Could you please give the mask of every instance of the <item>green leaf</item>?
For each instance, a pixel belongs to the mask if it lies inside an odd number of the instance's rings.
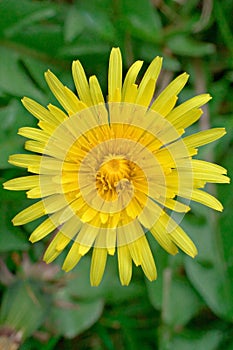
[[[21,192],[16,193],[11,191],[4,190],[2,185],[3,181],[2,179],[0,182],[0,196],[2,201],[1,206],[1,212],[0,235],[0,253],[7,252],[17,250],[28,250],[29,244],[27,238],[23,233],[22,229],[18,227],[14,227],[11,221],[14,216],[19,211],[24,208],[26,202],[24,194]],[[22,209],[20,206],[22,203]]]
[[[33,98],[41,100],[44,97],[42,93],[37,87],[30,77],[24,69],[22,64],[22,60],[19,54],[15,52],[8,48],[0,47],[0,55],[2,63],[0,66],[0,91],[3,93],[18,97],[29,96]]]
[[[143,294],[144,290],[144,286],[134,281],[135,280],[131,281],[130,285],[126,287],[121,286],[118,275],[118,270],[116,264],[116,256],[112,257],[108,256],[107,266],[102,281],[98,287],[90,287],[90,277],[89,279],[90,272],[91,260],[88,256],[84,256],[79,263],[75,269],[68,274],[69,278],[67,285],[67,291],[73,298],[93,300],[99,298],[104,298],[112,303],[118,303],[127,300],[139,297]],[[82,283],[78,282],[82,280]]]
[[[151,303],[154,307],[155,309],[160,310],[162,309],[163,297],[163,274],[165,269],[167,268],[169,259],[169,255],[163,250],[159,247],[155,250],[156,257],[156,261],[157,273],[158,276],[156,280],[152,282],[146,282],[147,289],[148,291],[148,295]]]
[[[198,41],[187,36],[183,35],[175,35],[168,39],[167,44],[168,48],[172,51],[173,54],[185,56],[196,57],[202,57],[208,55],[214,54],[215,50],[215,46],[211,43],[198,42]]]
[[[31,78],[34,82],[42,91],[46,93],[46,96],[48,93],[49,89],[45,79],[44,77],[44,73],[49,69],[53,69],[52,65],[45,62],[44,62],[38,58],[35,58],[28,55],[26,55],[22,57],[22,62],[24,66]],[[39,102],[43,102],[46,100],[47,103],[47,96],[46,97],[45,99],[44,97],[42,101],[41,98]],[[31,94],[28,96],[31,97]]]
[[[195,331],[189,332],[183,332],[183,334],[179,336],[179,335],[175,336],[172,340],[167,348],[168,350],[172,349],[187,350],[215,350],[219,349],[219,345],[223,337],[221,332],[217,330],[208,330],[210,331],[202,332],[193,332]]]
[[[176,257],[169,257],[167,253],[163,251],[159,248],[156,254],[156,261],[158,268],[158,279],[153,282],[147,282],[148,295],[151,302],[154,307],[161,310],[164,324],[174,327],[177,326],[184,326],[195,315],[196,315],[202,305],[200,298],[190,284],[186,277],[179,273],[179,269],[183,266],[175,266]],[[172,267],[169,267],[168,261]]]
[[[60,334],[68,338],[72,338],[90,327],[98,320],[102,313],[103,307],[103,301],[99,299],[91,301],[91,300],[86,301],[84,300],[72,300],[65,289],[64,289],[58,293],[57,292],[55,305],[52,309],[49,318],[50,327],[57,333],[55,334]]]
[[[56,346],[58,342],[60,337],[58,336],[53,335],[53,337],[49,338],[47,342],[45,343],[44,341],[42,342],[38,340],[33,337],[31,337],[25,340],[23,344],[20,345],[20,350],[41,350],[43,345],[43,350],[52,350],[56,349]],[[49,334],[45,334],[45,338],[47,335],[47,337],[51,336]]]
[[[94,43],[92,38],[84,37],[86,38],[80,38],[79,42],[68,45],[59,49],[58,53],[60,57],[70,57],[74,59],[80,58],[80,56],[90,56],[93,64],[93,59],[92,55],[102,55],[108,53],[110,50],[110,45],[103,43],[102,40],[96,40]]]
[[[0,27],[0,36],[4,34],[6,36],[10,36],[16,33],[20,30],[25,29],[29,24],[50,18],[56,14],[54,6],[50,4],[46,4],[42,2],[39,3],[23,0],[19,2],[15,2],[14,0],[5,0],[0,2],[0,13],[4,14],[4,16],[1,16]]]
[[[11,168],[13,167],[8,163],[8,159],[11,154],[22,153],[23,149],[23,146],[25,142],[25,138],[21,137],[17,134],[19,128],[26,125],[31,126],[35,125],[35,119],[31,116],[30,118],[23,107],[19,101],[12,99],[8,106],[4,107],[0,109],[0,121],[1,125],[0,132],[0,142],[1,154],[0,169]]]
[[[146,40],[150,42],[154,42],[155,43],[161,40],[162,26],[160,17],[155,7],[153,9],[151,2],[147,0],[143,1],[125,0],[122,2],[122,6],[120,10],[123,19],[123,23],[120,21],[120,29],[122,29],[122,25],[124,22],[124,27],[123,27],[126,33],[130,33],[134,37]]]
[[[111,21],[107,13],[103,11],[102,12],[97,8],[90,8],[86,9],[82,7],[74,5],[68,9],[64,25],[64,33],[65,41],[70,42],[72,41],[83,33],[86,38],[91,34],[92,36],[95,35],[95,40],[93,40],[93,45],[99,38],[105,41],[109,40],[114,41],[115,35],[115,30]]]
[[[32,334],[40,325],[42,322],[46,313],[46,309],[44,301],[39,291],[35,285],[29,282],[23,281],[18,281],[9,287],[6,291],[3,297],[0,313],[0,324],[11,328],[16,331],[21,331],[23,338],[25,338]]]
[[[232,297],[233,293],[232,272],[232,266],[230,262],[232,259],[232,252],[230,256],[224,254],[232,245],[232,238],[220,232],[218,224],[219,215],[214,213],[209,209],[201,207],[196,215],[202,216],[204,222],[202,225],[198,225],[193,222],[192,223],[187,231],[198,247],[198,256],[193,260],[189,258],[185,259],[186,270],[191,281],[213,312],[229,321],[233,321],[233,301]]]
[[[73,6],[68,9],[65,19],[64,24],[64,38],[66,42],[70,42],[85,30],[85,19],[83,15],[80,11],[77,10],[75,6]]]

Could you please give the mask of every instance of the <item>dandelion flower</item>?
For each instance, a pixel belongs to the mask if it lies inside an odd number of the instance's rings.
[[[174,255],[180,249],[193,258],[198,253],[195,245],[179,225],[182,217],[190,209],[189,205],[192,200],[219,211],[223,209],[221,203],[214,197],[203,190],[206,183],[229,183],[224,167],[194,158],[199,147],[219,139],[226,133],[222,127],[201,131],[190,136],[184,136],[185,129],[198,120],[203,112],[200,107],[211,99],[210,94],[203,94],[192,98],[176,107],[177,96],[188,80],[188,76],[185,72],[175,79],[153,100],[156,83],[162,66],[162,58],[156,57],[149,66],[138,85],[137,76],[144,62],[136,61],[129,69],[123,82],[122,77],[122,61],[120,48],[113,48],[110,55],[108,75],[108,97],[106,103],[96,76],[91,76],[88,81],[80,61],[73,61],[72,72],[78,97],[70,89],[63,85],[50,70],[44,74],[49,87],[63,109],[50,104],[46,108],[28,98],[23,98],[22,103],[29,112],[38,119],[38,128],[26,127],[20,128],[18,134],[28,138],[24,148],[32,153],[11,155],[9,162],[16,166],[27,168],[31,175],[6,181],[4,187],[10,190],[27,190],[27,197],[40,200],[14,216],[13,225],[22,225],[44,216],[44,221],[31,233],[30,242],[37,242],[54,231],[54,236],[45,252],[44,259],[49,264],[67,247],[67,254],[63,264],[63,270],[70,271],[88,251],[93,247],[90,271],[91,285],[98,285],[101,281],[105,268],[107,256],[117,254],[120,281],[124,285],[128,285],[132,275],[132,260],[136,266],[140,266],[149,280],[156,279],[156,266],[147,238],[150,233],[167,252]],[[180,215],[176,221],[176,212]]]

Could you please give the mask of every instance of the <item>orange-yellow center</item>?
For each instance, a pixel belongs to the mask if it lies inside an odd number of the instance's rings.
[[[96,187],[100,196],[105,200],[110,201],[116,200],[120,191],[124,190],[127,186],[128,190],[130,186],[132,190],[132,182],[135,175],[137,171],[138,166],[131,161],[119,156],[114,156],[114,158],[105,160],[102,162],[96,175]]]

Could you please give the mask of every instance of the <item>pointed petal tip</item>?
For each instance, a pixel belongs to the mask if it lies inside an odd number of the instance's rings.
[[[2,184],[3,188],[4,189],[9,190],[10,188],[9,189],[8,184],[10,180],[7,181]]]
[[[127,287],[129,285],[130,281],[131,280],[127,281],[129,280],[125,281],[121,279],[120,281],[122,286],[125,287]]]
[[[120,48],[118,47],[113,47],[111,50],[111,52],[115,52],[113,51],[118,52],[116,51],[120,52]]]
[[[65,261],[62,266],[62,270],[67,273],[73,269],[73,267],[72,267],[67,264],[66,263]]]
[[[97,277],[96,279],[96,276],[92,276],[92,274],[90,274],[90,283],[92,287],[98,287],[102,280],[102,277],[100,278]]]
[[[157,272],[155,275],[151,276],[146,276],[149,281],[152,282],[156,280],[157,278]]]
[[[51,77],[53,74],[49,68],[45,73],[44,71],[44,76],[47,82],[47,78],[48,80],[50,76]]]
[[[19,226],[23,224],[19,221],[17,219],[18,213],[11,221],[14,226]]]
[[[99,283],[97,283],[94,281],[90,281],[91,287],[98,287],[99,285]]]
[[[76,65],[80,65],[81,64],[80,60],[74,60],[72,63],[72,67],[73,69]]]
[[[194,259],[198,254],[198,251],[196,247],[193,247],[192,252],[190,249],[189,256]]]
[[[41,240],[41,238],[38,238],[38,235],[34,235],[32,233],[28,239],[30,242],[34,244],[35,243]]]
[[[202,95],[205,96],[207,100],[205,103],[207,103],[210,99],[211,101],[212,97],[209,93],[206,93]]]
[[[31,243],[35,243],[37,241],[33,238],[32,234],[28,239]]]

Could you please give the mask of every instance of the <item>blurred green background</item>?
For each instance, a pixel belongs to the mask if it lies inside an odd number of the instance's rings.
[[[187,215],[181,224],[195,242],[200,254],[193,260],[181,253],[171,258],[155,242],[151,242],[158,271],[158,280],[152,283],[145,280],[141,270],[134,268],[132,281],[129,287],[121,287],[118,277],[116,257],[109,257],[104,280],[98,288],[90,288],[89,283],[90,257],[86,256],[72,272],[66,274],[58,269],[64,256],[48,266],[40,260],[48,240],[33,245],[26,241],[36,224],[29,224],[22,227],[12,227],[11,220],[16,213],[30,204],[24,193],[5,191],[0,186],[1,198],[0,242],[0,348],[27,350],[79,349],[110,350],[118,349],[201,350],[233,350],[233,217],[232,212],[233,200],[231,184],[208,188],[224,203],[224,212],[219,214],[199,205],[193,205],[191,213]],[[209,92],[214,98],[205,109],[205,116],[187,132],[192,132],[212,126],[225,126],[228,133],[224,138],[200,151],[200,156],[218,163],[227,168],[231,178],[233,171],[232,153],[233,149],[233,97],[232,93],[233,77],[233,0],[227,0],[89,0],[58,1],[0,0],[0,177],[1,183],[10,178],[27,174],[23,169],[12,167],[7,161],[10,154],[23,152],[24,139],[16,134],[19,127],[35,125],[35,120],[22,106],[20,100],[23,96],[28,96],[45,105],[52,101],[56,103],[45,82],[43,74],[49,67],[69,88],[74,88],[70,70],[72,60],[80,58],[88,75],[96,74],[106,95],[107,87],[107,65],[111,47],[118,46],[122,49],[125,71],[135,59],[144,59],[144,69],[157,54],[164,57],[163,71],[157,89],[162,89],[172,78],[184,71],[190,73],[190,81],[180,96],[179,103],[201,92]]]

